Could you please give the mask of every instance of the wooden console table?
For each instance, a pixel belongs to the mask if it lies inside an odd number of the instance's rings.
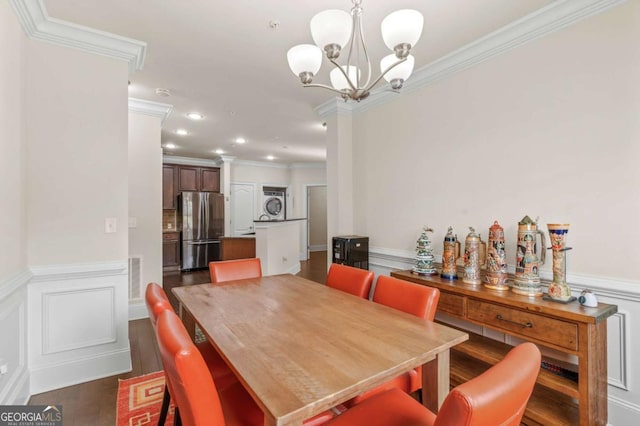
[[[437,311],[473,323],[568,354],[578,357],[578,381],[551,372],[542,368],[522,422],[529,425],[607,425],[607,334],[606,319],[617,312],[617,306],[600,303],[597,308],[584,307],[576,303],[562,304],[544,300],[540,297],[521,296],[509,291],[500,292],[487,289],[482,285],[467,285],[460,280],[452,281],[441,279],[438,275],[428,276],[418,276],[409,271],[398,271],[390,273],[394,277],[439,289],[441,293]],[[504,357],[511,346],[470,332],[470,340],[451,349],[451,385],[455,386],[476,376]]]

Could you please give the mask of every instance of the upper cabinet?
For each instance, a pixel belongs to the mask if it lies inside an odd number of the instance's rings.
[[[178,192],[185,191],[199,191],[220,192],[220,172],[219,168],[192,167],[193,166],[179,166],[179,181]]]
[[[177,209],[177,195],[183,191],[193,191],[220,192],[220,169],[216,168],[185,166],[167,164],[163,164],[163,173],[162,177],[163,181],[163,209]]]
[[[163,165],[162,186],[162,199],[163,209],[175,209],[176,207],[177,180],[176,167],[171,165]]]

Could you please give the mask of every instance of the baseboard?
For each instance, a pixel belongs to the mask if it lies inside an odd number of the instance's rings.
[[[30,398],[29,379],[29,372],[26,366],[22,366],[20,370],[16,376],[16,380],[8,384],[7,388],[3,390],[3,394],[0,398],[0,405],[26,405]]]
[[[327,251],[327,246],[326,244],[324,245],[313,245],[309,246],[309,251],[312,252],[323,251]]]
[[[131,371],[132,367],[131,363],[130,348],[128,348],[110,353],[103,353],[96,356],[82,359],[75,359],[65,363],[47,365],[40,368],[31,370],[31,379],[30,394],[36,394],[86,382]]]
[[[301,269],[300,262],[296,262],[296,264],[294,265],[288,270],[285,272],[293,275],[295,275],[301,271]]]
[[[141,319],[148,318],[148,314],[145,302],[141,301],[137,301],[133,302],[129,302],[128,311],[128,315],[129,321]]]
[[[640,418],[640,406],[612,395],[608,395],[609,409],[609,414],[608,425],[617,426],[636,424]]]

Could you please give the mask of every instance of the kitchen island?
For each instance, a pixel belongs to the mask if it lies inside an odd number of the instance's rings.
[[[255,220],[256,257],[261,258],[262,273],[266,276],[286,273],[297,274],[300,270],[300,249],[301,227],[306,225],[306,218],[296,218],[298,219],[275,220]]]

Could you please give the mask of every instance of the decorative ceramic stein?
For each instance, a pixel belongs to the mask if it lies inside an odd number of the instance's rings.
[[[427,232],[434,232],[431,228],[424,226],[423,231],[416,243],[416,260],[415,265],[412,270],[415,274],[422,275],[428,275],[437,274],[436,270],[433,266],[434,257],[433,252],[433,248],[431,247],[431,243],[427,235]]]
[[[504,229],[499,225],[498,221],[494,221],[494,223],[489,229],[488,246],[488,250],[486,262],[486,272],[484,285],[488,288],[495,290],[508,290],[507,279],[507,268],[505,246]]]
[[[526,216],[518,224],[518,238],[516,258],[516,267],[514,283],[512,289],[515,293],[530,296],[542,296],[539,274],[539,266],[545,262],[546,241],[543,233],[538,229],[536,221],[533,221],[530,217]],[[540,235],[542,249],[541,250],[541,259],[539,260],[536,249],[537,235]]]
[[[563,302],[567,302],[573,299],[570,289],[566,282],[566,252],[572,248],[566,247],[566,238],[569,228],[569,224],[547,224],[550,237],[550,243],[553,256],[553,282],[549,284],[548,293],[549,297],[555,300]]]
[[[460,245],[457,239],[457,236],[453,234],[453,228],[449,227],[447,233],[444,238],[443,248],[441,277],[445,279],[454,280],[458,278],[457,274],[456,259],[459,257]]]
[[[463,282],[469,284],[481,284],[480,274],[481,256],[481,239],[479,235],[475,233],[475,229],[473,227],[469,227],[470,232],[465,239],[464,266],[464,271]]]

